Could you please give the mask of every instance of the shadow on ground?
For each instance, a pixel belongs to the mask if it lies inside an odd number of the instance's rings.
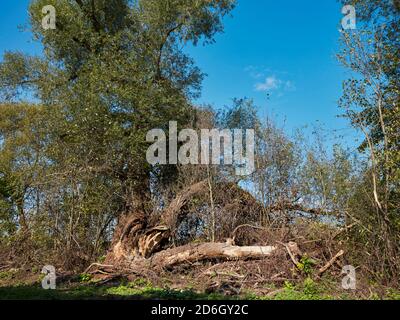
[[[190,290],[179,291],[167,289],[149,287],[141,288],[132,288],[123,286],[115,287],[101,287],[94,285],[79,286],[79,287],[51,290],[43,290],[40,285],[20,285],[22,286],[4,287],[0,287],[0,300],[100,300],[182,300],[227,299],[227,297],[215,295],[200,294]]]

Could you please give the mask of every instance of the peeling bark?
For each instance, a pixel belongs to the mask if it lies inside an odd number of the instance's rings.
[[[275,246],[256,246],[242,247],[234,246],[224,243],[203,243],[205,244],[190,245],[162,251],[154,255],[151,259],[151,265],[156,268],[170,268],[180,264],[193,263],[208,260],[237,260],[260,259],[268,257],[274,254],[277,249]]]

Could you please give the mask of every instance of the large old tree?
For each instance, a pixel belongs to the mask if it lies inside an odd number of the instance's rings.
[[[153,201],[162,187],[176,176],[176,168],[151,166],[146,160],[146,151],[149,145],[146,141],[146,133],[153,128],[167,128],[169,121],[173,120],[184,126],[192,122],[195,112],[190,100],[199,93],[203,75],[183,50],[186,44],[211,43],[215,34],[222,31],[222,18],[234,8],[234,0],[33,0],[29,6],[30,24],[35,38],[42,43],[43,53],[39,56],[31,56],[17,52],[6,53],[0,66],[0,91],[2,99],[3,124],[1,134],[10,156],[2,162],[1,183],[11,182],[2,194],[10,202],[36,202],[37,212],[44,212],[40,219],[55,218],[54,233],[67,230],[66,237],[59,246],[66,246],[68,250],[81,249],[80,238],[98,248],[101,235],[114,220],[115,230],[107,259],[108,263],[119,263],[141,257],[146,258],[167,247],[188,201],[196,197],[201,200],[207,193],[209,179],[184,188],[169,205],[157,203],[162,213],[156,221],[151,214],[155,210]],[[221,246],[201,248],[212,256],[227,257],[233,254],[247,256],[264,254],[260,249],[243,248],[237,252]],[[46,5],[53,5],[56,13],[56,28],[45,30],[41,24],[45,15],[42,10]],[[24,223],[23,204],[20,211],[15,213],[19,218],[19,227],[29,229]],[[234,191],[233,199],[241,192],[235,185],[220,186]],[[23,145],[18,142],[20,136],[24,137]],[[255,201],[244,193],[248,200],[242,201]],[[93,230],[88,228],[93,225],[98,226]]]

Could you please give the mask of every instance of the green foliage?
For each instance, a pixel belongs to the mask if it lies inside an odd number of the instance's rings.
[[[386,299],[391,300],[400,300],[400,292],[399,290],[391,289],[389,290],[388,290],[387,294]]]
[[[15,276],[16,272],[17,271],[9,270],[8,271],[4,271],[0,272],[0,280],[10,280]]]
[[[302,284],[297,285],[289,284],[291,285],[285,284],[284,290],[278,293],[274,298],[276,300],[331,300],[334,298],[331,296],[326,294],[325,291],[320,284],[318,284],[313,280],[311,278],[307,277]]]
[[[340,102],[352,124],[366,133],[366,139],[359,150],[374,155],[373,163],[362,166],[351,159],[349,152],[335,145],[332,154],[325,147],[326,142],[317,134],[311,146],[304,148],[298,140],[290,137],[269,119],[261,121],[251,99],[234,99],[232,108],[217,113],[210,108],[199,110],[193,107],[193,98],[198,97],[204,75],[184,49],[186,44],[211,43],[217,33],[223,30],[222,20],[235,6],[235,0],[76,0],[32,0],[29,7],[30,22],[35,38],[45,48],[41,56],[32,56],[19,52],[6,52],[0,66],[0,241],[12,247],[18,239],[23,239],[26,246],[17,246],[25,261],[38,261],[38,252],[44,252],[55,260],[50,251],[55,251],[60,264],[67,268],[80,270],[90,261],[103,256],[110,244],[114,227],[120,214],[164,208],[173,192],[168,188],[175,183],[180,172],[175,166],[163,167],[149,165],[146,159],[148,131],[155,128],[166,129],[171,120],[178,121],[180,127],[199,124],[202,115],[208,125],[233,128],[254,128],[256,132],[256,173],[248,179],[263,207],[254,220],[247,211],[243,223],[256,221],[265,226],[276,218],[276,228],[289,226],[298,210],[285,209],[289,206],[304,205],[335,218],[335,223],[348,225],[357,220],[357,227],[345,234],[351,237],[357,255],[367,252],[374,262],[381,261],[380,274],[389,270],[395,279],[398,263],[400,219],[399,213],[400,149],[398,128],[400,124],[399,99],[398,9],[385,2],[373,0],[353,0],[360,10],[363,23],[361,32],[343,35],[345,46],[340,57],[343,64],[358,74],[344,83],[344,94]],[[96,293],[94,288],[87,286],[72,292],[70,296],[83,296],[93,294],[156,297],[175,297],[198,296],[190,292],[181,293],[153,287],[151,283],[140,279],[131,284]],[[309,277],[302,288],[287,284],[281,296],[288,298],[318,298],[318,289]],[[54,5],[58,14],[56,29],[44,31],[42,27],[42,6]],[[307,276],[311,276],[315,262],[305,255],[296,266]],[[237,182],[237,178],[227,170],[213,169],[217,177]],[[195,198],[190,205],[202,206],[203,201]],[[90,282],[90,276],[82,274],[79,281]],[[359,52],[365,53],[366,60],[360,63]],[[383,20],[389,22],[385,28],[377,28]],[[205,222],[197,217],[196,223],[204,228]],[[381,19],[372,19],[379,12]]]
[[[319,289],[317,285],[314,281],[314,280],[308,277],[308,278],[305,279],[303,285],[304,287],[303,292],[307,295],[315,295],[319,293]]]
[[[137,278],[139,279],[136,279],[132,282],[129,285],[129,287],[135,288],[136,287],[151,287],[152,285],[152,284],[149,280],[141,278]]]
[[[313,271],[313,267],[315,266],[316,262],[311,258],[310,258],[306,255],[304,255],[300,260],[297,265],[298,269],[303,272],[307,275],[311,275]]]
[[[400,76],[399,40],[400,8],[397,1],[353,0],[359,19],[357,30],[353,32],[343,32],[342,37],[343,47],[338,59],[352,72],[352,77],[343,83],[343,95],[339,103],[345,112],[345,116],[350,119],[353,126],[361,131],[365,138],[359,149],[369,157],[369,163],[365,165],[364,173],[360,177],[354,199],[350,199],[352,216],[360,221],[358,229],[353,237],[355,247],[361,242],[372,252],[373,267],[376,271],[384,269],[385,277],[398,280],[400,252],[400,239],[396,236],[400,233],[398,228],[400,200],[399,194],[400,186],[399,162],[400,152],[400,136],[398,128],[400,123],[400,90]],[[380,259],[380,263],[375,262]]]
[[[276,294],[268,296],[258,296],[254,294],[249,294],[245,297],[248,299],[255,300],[310,300],[331,300],[334,298],[330,295],[326,294],[322,287],[315,282],[310,278],[305,279],[303,284],[295,285],[285,281],[284,287],[280,290],[276,290]]]
[[[80,274],[79,277],[79,281],[82,282],[90,282],[92,279],[92,275],[88,274]]]
[[[0,66],[0,143],[0,236],[8,237],[22,228],[30,231],[30,235],[43,249],[54,248],[65,267],[77,268],[88,261],[81,261],[84,256],[94,258],[103,254],[109,244],[111,225],[119,215],[139,204],[132,197],[148,199],[150,192],[150,179],[158,176],[162,169],[148,165],[146,158],[146,133],[153,128],[166,128],[171,120],[178,121],[181,127],[188,123],[194,111],[190,99],[198,95],[203,75],[183,49],[185,43],[212,42],[215,34],[223,30],[222,18],[232,10],[235,4],[234,0],[210,1],[168,0],[164,1],[146,0],[135,1],[121,0],[78,1],[56,0],[34,0],[29,5],[30,23],[36,40],[40,41],[44,48],[43,55],[33,57],[20,52],[6,52]],[[42,8],[46,5],[54,5],[57,15],[56,30],[42,30]],[[167,174],[173,178],[175,171],[170,169]],[[157,181],[152,181],[153,191],[157,186]]]

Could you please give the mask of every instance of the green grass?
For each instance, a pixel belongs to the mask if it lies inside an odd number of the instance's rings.
[[[327,280],[322,283],[318,283],[310,278],[306,278],[303,282],[295,285],[289,282],[285,283],[284,288],[268,287],[271,291],[276,291],[276,294],[272,296],[267,296],[258,295],[253,292],[247,292],[240,296],[231,297],[213,293],[213,294],[200,293],[193,290],[193,286],[189,286],[182,290],[175,290],[169,289],[167,283],[163,288],[155,286],[149,281],[144,279],[137,279],[132,282],[123,281],[116,285],[101,285],[84,275],[78,277],[73,284],[58,286],[56,290],[44,290],[39,283],[27,285],[28,284],[14,284],[11,286],[0,286],[0,299],[7,300],[85,300],[102,299],[113,300],[117,299],[128,300],[225,300],[247,299],[252,300],[346,300],[357,298],[352,293],[335,292],[335,282],[331,283]],[[384,299],[393,300],[400,300],[400,292],[390,288],[386,293]],[[8,279],[12,275],[2,273],[2,277]],[[376,296],[371,296],[367,299],[380,299],[377,294]]]
[[[139,297],[143,299],[147,299],[182,300],[215,300],[228,299],[225,296],[216,294],[204,294],[198,293],[192,290],[173,290],[164,288],[160,288],[149,286],[142,288],[130,288],[132,287],[121,285],[123,286],[109,288],[105,291],[111,296],[128,297]]]
[[[385,299],[392,300],[400,300],[400,291],[392,289],[389,289],[387,293],[387,298]]]
[[[24,285],[9,287],[0,287],[0,299],[12,299],[55,300],[88,299],[124,299],[147,300],[151,299],[170,300],[210,300],[233,299],[238,299],[269,300],[273,299],[278,300],[315,300],[328,299],[329,297],[322,295],[320,291],[312,280],[305,281],[302,288],[287,283],[283,291],[279,293],[274,297],[270,298],[255,295],[250,293],[246,295],[234,297],[230,297],[219,294],[196,293],[193,289],[175,290],[153,286],[149,281],[142,279],[138,279],[130,283],[123,283],[117,286],[97,286],[95,282],[81,283],[74,286],[57,288],[57,290],[43,290],[40,285]]]
[[[252,294],[248,295],[247,298],[253,300],[331,300],[335,298],[333,296],[326,293],[326,289],[325,287],[314,282],[311,278],[306,278],[302,284],[295,285],[289,282],[286,282],[283,288],[277,290],[276,294],[272,296],[259,296]]]
[[[150,299],[173,300],[209,300],[228,299],[224,296],[215,294],[205,294],[197,293],[192,290],[173,290],[166,288],[159,288],[147,283],[143,286],[136,283],[124,284],[117,286],[98,286],[94,283],[89,283],[85,285],[79,285],[67,288],[58,288],[55,290],[43,290],[40,285],[24,285],[9,287],[0,287],[0,299],[7,300],[71,300],[108,299],[126,299],[145,300]]]
[[[8,271],[6,271],[0,272],[0,280],[11,280],[13,278],[16,273],[16,271],[10,270]]]

